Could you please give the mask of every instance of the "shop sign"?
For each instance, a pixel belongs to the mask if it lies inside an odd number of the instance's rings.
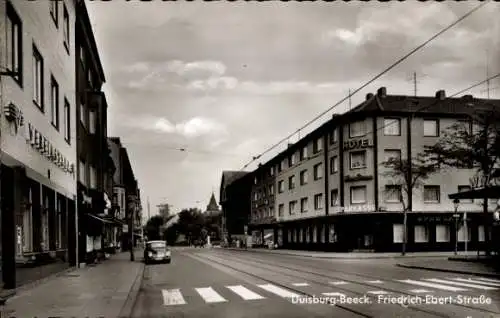
[[[49,140],[44,136],[30,123],[28,123],[26,130],[25,138],[27,143],[34,149],[38,152],[48,160],[65,172],[73,175],[75,172],[75,165],[71,163],[68,159],[63,156],[59,150],[55,148]]]
[[[493,178],[490,176],[480,175],[476,175],[470,178],[469,179],[469,183],[472,189],[475,189],[482,188],[486,186],[499,186],[500,184],[500,179],[498,178]]]
[[[369,139],[351,139],[353,140],[344,141],[344,142],[343,146],[344,150],[348,150],[361,149],[368,148],[373,146],[373,140]]]
[[[371,212],[375,212],[375,205],[373,204],[368,204],[364,205],[353,205],[344,207],[338,206],[333,207],[332,210],[333,213],[354,213]]]

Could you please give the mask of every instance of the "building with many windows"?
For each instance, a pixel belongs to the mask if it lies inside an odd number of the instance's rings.
[[[26,263],[38,264],[53,260],[74,261],[75,233],[76,161],[75,106],[75,82],[74,41],[75,7],[73,1],[44,2],[2,1],[0,5],[0,52],[0,97],[1,125],[0,146],[1,150],[2,242],[2,269],[5,288],[13,288],[16,282],[15,267]]]
[[[477,172],[470,167],[444,170],[430,176],[422,186],[415,187],[408,198],[401,191],[401,184],[387,176],[386,169],[382,163],[390,158],[413,158],[427,146],[437,142],[445,129],[458,121],[464,123],[464,129],[473,129],[473,124],[469,120],[472,109],[486,102],[468,95],[458,98],[446,98],[444,91],[438,91],[434,97],[421,97],[389,95],[383,86],[374,94],[368,94],[365,101],[345,114],[337,115],[266,163],[260,166],[253,172],[254,176],[266,175],[270,169],[277,169],[276,180],[275,212],[273,216],[252,211],[251,229],[261,237],[265,236],[264,232],[273,231],[276,238],[282,233],[282,240],[274,240],[281,246],[288,248],[345,251],[359,250],[400,251],[403,240],[403,218],[401,196],[408,203],[410,210],[408,214],[407,251],[436,250],[452,250],[457,239],[461,248],[467,238],[470,248],[478,248],[484,240],[484,229],[481,219],[482,206],[480,200],[460,201],[459,212],[467,212],[468,227],[457,226],[453,201],[447,198],[449,194],[470,189],[469,179]],[[257,177],[253,189],[265,188],[267,182]],[[252,207],[259,205],[259,197],[252,192]],[[498,100],[488,102],[500,106]],[[490,209],[494,209],[497,205],[492,203]]]
[[[105,82],[105,77],[86,6],[84,1],[78,0],[76,4],[75,44],[74,62],[76,70],[76,111],[79,117],[76,124],[77,146],[77,185],[78,197],[79,259],[80,263],[88,263],[103,257],[103,252],[109,248],[112,226],[122,226],[113,219],[111,213],[113,188],[112,181],[115,167],[111,158],[111,152],[108,146],[107,131],[107,102],[102,87]]]

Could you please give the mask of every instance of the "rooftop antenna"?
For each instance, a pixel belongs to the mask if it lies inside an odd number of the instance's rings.
[[[416,97],[418,93],[418,85],[419,83],[417,77],[417,73],[416,71],[412,72],[412,73],[410,78],[407,78],[407,80],[412,82],[413,84],[413,88],[414,96]],[[424,74],[422,74],[421,77],[426,77],[426,75]]]

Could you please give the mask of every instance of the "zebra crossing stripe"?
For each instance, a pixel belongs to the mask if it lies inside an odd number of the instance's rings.
[[[368,291],[369,294],[380,295],[390,294],[389,293],[389,292],[381,290],[376,290],[378,291]]]
[[[252,291],[241,285],[236,285],[238,286],[227,286],[225,287],[229,289],[238,295],[245,300],[250,300],[265,299],[262,296]]]
[[[227,300],[225,299],[220,295],[213,289],[211,287],[207,287],[205,288],[195,288],[195,289],[200,296],[205,300],[205,302],[209,303],[226,302]]]
[[[322,295],[330,297],[343,297],[341,296],[345,297],[345,294],[338,292],[324,292],[326,293],[322,293]]]
[[[480,277],[482,278],[476,278],[479,280],[489,282],[496,283],[500,283],[500,280],[494,279],[484,278]]]
[[[344,285],[348,284],[348,282],[342,281],[333,281],[335,282],[330,282],[330,284],[335,285]]]
[[[182,305],[186,304],[186,302],[183,297],[179,289],[173,289],[169,290],[162,290],[163,302],[164,306],[178,305]]]
[[[453,278],[453,280],[464,282],[468,282],[472,283],[485,285],[490,286],[500,287],[500,283],[495,283],[491,282],[481,281],[469,278],[468,279],[460,278]]]
[[[396,280],[404,283],[411,284],[426,287],[434,288],[449,291],[455,292],[460,291],[467,291],[467,289],[456,287],[439,284],[428,282],[424,282],[407,279],[408,280]]]
[[[432,291],[424,289],[413,289],[408,291],[412,293],[418,293],[416,294],[423,293],[431,293]]]
[[[307,283],[294,283],[291,285],[298,287],[305,286],[309,286],[309,284]]]
[[[259,287],[269,292],[284,298],[297,298],[303,296],[299,294],[298,294],[271,284],[266,284],[262,285],[256,285]]]
[[[437,283],[440,283],[452,285],[467,287],[478,289],[487,290],[495,290],[499,288],[484,286],[476,284],[467,283],[452,281],[448,281],[440,279],[425,279],[425,280]]]

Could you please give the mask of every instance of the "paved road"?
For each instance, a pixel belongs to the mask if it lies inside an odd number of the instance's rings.
[[[408,269],[395,267],[396,260],[385,259],[355,260],[330,260],[262,253],[252,253],[219,249],[186,249],[173,252],[172,264],[147,266],[143,285],[134,310],[133,317],[300,317],[500,317],[500,281],[485,278]],[[321,302],[316,304],[302,302]],[[335,307],[330,304],[336,302]]]

